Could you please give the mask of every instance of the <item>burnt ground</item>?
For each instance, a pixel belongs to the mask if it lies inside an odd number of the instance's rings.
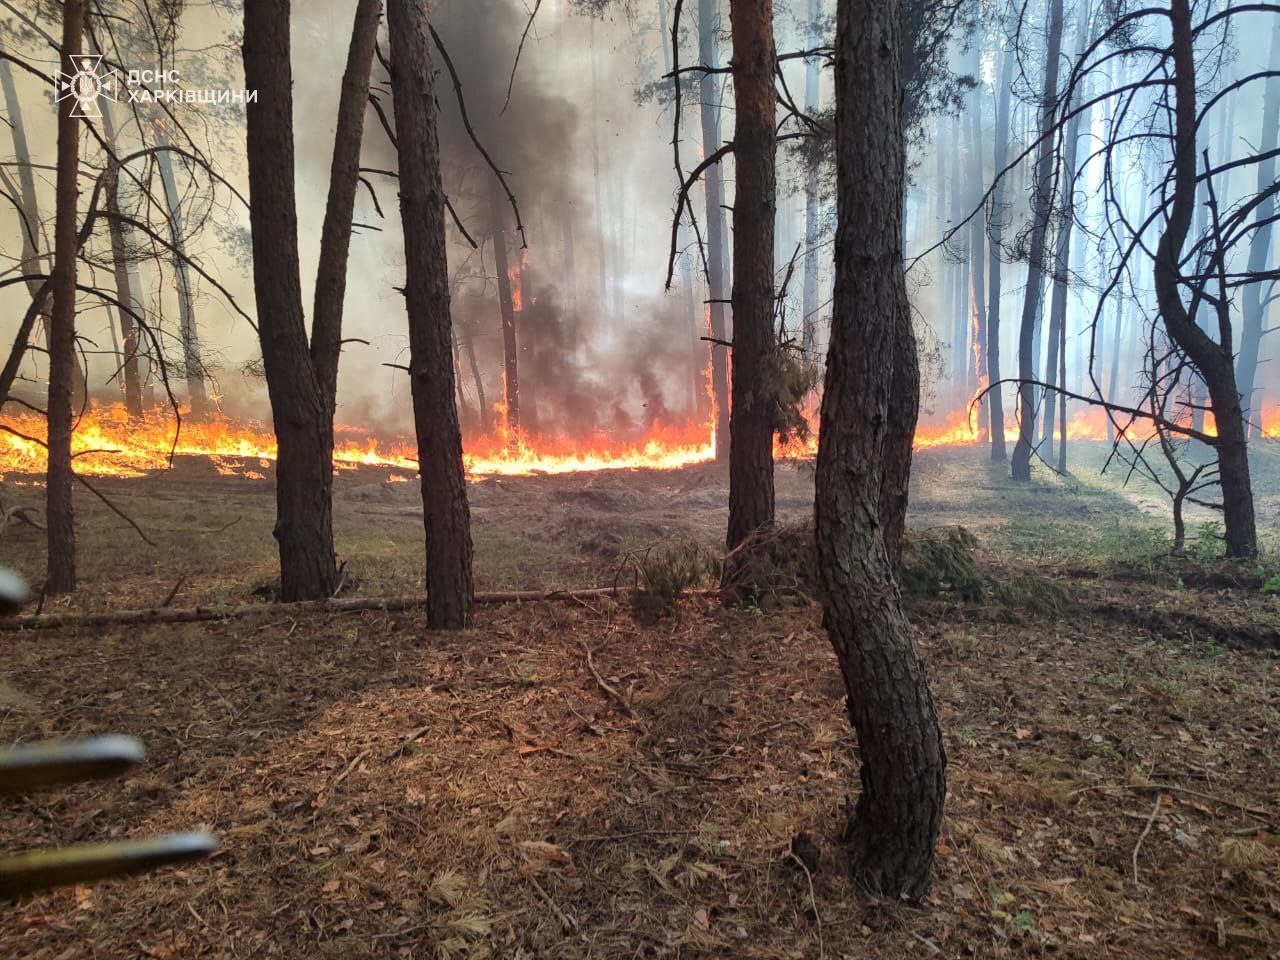
[[[483,607],[471,632],[429,634],[416,613],[291,618],[272,615],[200,624],[0,634],[0,736],[11,740],[117,731],[142,737],[150,759],[134,776],[6,804],[1,822],[7,848],[141,836],[202,825],[222,835],[223,849],[210,861],[140,879],[40,894],[0,912],[0,956],[27,957],[952,957],[1263,957],[1280,955],[1280,599],[1265,588],[1280,569],[1280,450],[1259,449],[1257,495],[1269,553],[1258,565],[1217,563],[1215,529],[1197,516],[1188,558],[1169,557],[1167,525],[1151,492],[1097,476],[1100,451],[1078,444],[1077,479],[1042,478],[1031,489],[1015,488],[975,450],[927,451],[919,456],[911,522],[917,532],[962,524],[976,535],[983,596],[914,596],[909,603],[944,728],[951,784],[932,894],[922,906],[878,902],[851,888],[834,839],[856,788],[856,745],[844,717],[842,687],[814,605],[724,611],[695,595],[653,626],[637,624],[623,599]],[[630,584],[637,558],[655,541],[719,542],[725,518],[725,477],[712,469],[483,480],[471,486],[480,588]],[[97,482],[157,543],[149,548],[98,502],[78,491],[83,609],[158,605],[178,585],[175,605],[247,603],[270,586],[274,564],[271,486],[188,461],[162,477]],[[350,592],[387,595],[421,589],[421,521],[416,486],[364,469],[340,477],[336,525]],[[38,580],[43,560],[40,534],[13,526],[0,541],[0,560]],[[811,504],[811,467],[779,468],[779,512],[799,520]],[[812,876],[784,856],[792,837],[808,831],[824,850]],[[8,477],[4,502],[39,504],[42,491]]]

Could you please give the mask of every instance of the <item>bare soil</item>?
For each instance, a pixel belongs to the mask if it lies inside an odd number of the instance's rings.
[[[923,905],[878,902],[849,885],[835,838],[857,790],[857,755],[838,674],[815,605],[725,611],[695,596],[652,627],[635,622],[624,599],[484,608],[473,631],[431,634],[414,613],[251,619],[125,629],[0,634],[0,737],[15,740],[115,731],[142,737],[150,759],[135,775],[5,804],[4,845],[14,849],[209,827],[224,843],[211,861],[143,878],[28,897],[0,912],[0,957],[773,957],[1270,957],[1280,955],[1280,675],[1275,658],[1280,599],[1261,590],[1276,568],[1168,557],[1165,524],[1131,492],[1086,472],[1101,455],[1082,446],[1078,480],[1048,479],[1017,489],[976,450],[929,451],[919,456],[912,525],[917,530],[961,523],[977,534],[983,598],[915,597],[909,602],[944,727],[951,786],[932,892]],[[634,557],[656,539],[686,538],[717,546],[725,524],[725,475],[706,469],[484,480],[471,486],[480,583],[484,589],[631,583]],[[246,603],[273,578],[272,488],[188,461],[162,477],[98,483],[158,544],[148,548],[97,501],[77,493],[85,588],[65,606],[87,609],[157,605],[180,583],[174,604]],[[341,477],[337,532],[351,592],[377,594],[421,589],[421,516],[416,486],[367,469]],[[40,533],[15,526],[0,541],[0,559],[38,581],[43,562]],[[779,467],[779,512],[800,520],[811,505],[811,467]],[[823,853],[812,875],[786,855],[797,834],[810,833]],[[1277,458],[1264,450],[1259,504],[1277,496]],[[5,501],[40,503],[39,489],[6,479]],[[1272,539],[1280,513],[1258,510]],[[1207,527],[1196,549],[1212,552]]]

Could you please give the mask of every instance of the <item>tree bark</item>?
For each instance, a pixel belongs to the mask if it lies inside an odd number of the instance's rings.
[[[295,190],[289,0],[245,0],[243,56],[246,86],[261,93],[247,105],[247,150],[256,302],[261,346],[278,448],[277,475],[277,519],[274,532],[279,548],[281,571],[280,600],[289,601],[330,597],[337,584],[332,531],[332,426],[324,391],[313,364],[304,320],[299,268]]]
[[[315,287],[310,355],[325,402],[330,433],[336,406],[336,396],[348,262],[355,200],[359,182],[360,157],[374,51],[381,12],[381,0],[358,0],[341,88],[327,201],[322,229]]]
[[[1243,409],[1235,375],[1229,320],[1219,322],[1224,342],[1219,343],[1194,323],[1181,299],[1179,287],[1181,254],[1194,211],[1197,171],[1196,147],[1197,115],[1193,37],[1189,0],[1171,0],[1170,10],[1175,108],[1173,182],[1172,203],[1166,226],[1158,244],[1154,262],[1154,280],[1157,302],[1166,330],[1195,366],[1208,388],[1218,434],[1216,444],[1222,494],[1227,557],[1248,559],[1257,555],[1256,526]]]
[[[507,199],[496,177],[490,177],[489,202],[500,310],[504,360],[503,377],[506,424],[509,440],[514,443],[521,426],[518,366],[518,346],[516,320],[510,276],[505,226],[507,210]]]
[[[1031,382],[1037,379],[1038,356],[1035,350],[1037,321],[1043,297],[1042,280],[1052,195],[1053,137],[1049,135],[1056,111],[1059,64],[1063,18],[1063,0],[1049,0],[1048,40],[1038,135],[1041,139],[1038,148],[1032,209],[1032,220],[1027,282],[1019,336],[1019,436],[1013,453],[1011,475],[1014,481],[1029,482],[1036,421],[1037,391]]]
[[[945,797],[945,756],[937,718],[884,540],[880,496],[895,393],[916,388],[915,380],[900,381],[899,338],[910,322],[900,242],[905,154],[900,70],[901,12],[898,0],[839,0],[836,45],[837,226],[835,300],[819,438],[815,509],[816,540],[826,626],[841,667],[847,693],[849,715],[860,742],[862,792],[844,836],[855,878],[883,896],[919,898],[928,887]]]
[[[470,625],[474,600],[470,519],[450,352],[451,329],[444,218],[444,194],[441,182],[435,91],[426,0],[388,0],[388,24],[391,41],[393,99],[397,123],[401,211],[405,242],[406,274],[405,294],[409,321],[410,370],[418,448],[426,541],[427,622],[431,629],[458,629]]]
[[[969,313],[971,341],[965,400],[972,399],[985,376],[986,302],[984,247],[986,236],[984,216],[976,214],[971,221],[969,241],[972,308]],[[969,110],[970,136],[969,150],[970,160],[970,185],[969,194],[972,206],[980,204],[984,195],[983,132],[982,128],[983,88],[980,80],[973,91]],[[970,68],[975,79],[981,76],[981,49],[975,39],[972,46]]]
[[[723,462],[730,454],[730,416],[729,355],[727,346],[728,332],[725,311],[726,289],[725,261],[726,257],[725,226],[723,204],[723,174],[719,164],[713,164],[705,173],[703,180],[705,201],[707,278],[708,282],[710,351],[712,371],[711,391],[715,412],[715,453],[717,461]],[[712,154],[722,146],[719,93],[715,76],[709,73],[702,76],[699,87],[701,136],[704,157]],[[719,68],[716,34],[719,22],[716,0],[698,0],[699,63],[712,68]]]
[[[775,158],[775,66],[772,0],[734,0],[730,8],[736,117],[734,139],[736,185],[733,212],[733,305],[732,402],[730,414],[730,483],[727,546],[730,551],[755,530],[774,521],[773,433],[774,429],[773,238],[776,205]]]
[[[78,170],[81,121],[72,115],[76,100],[68,95],[58,102],[55,221],[52,302],[48,339],[49,373],[47,406],[48,442],[46,506],[47,560],[46,594],[71,593],[76,588],[76,549],[72,497],[73,471],[71,449],[73,422],[72,400],[75,339]],[[85,0],[65,0],[63,11],[60,67],[65,74],[76,72],[72,60],[82,52],[86,10]]]

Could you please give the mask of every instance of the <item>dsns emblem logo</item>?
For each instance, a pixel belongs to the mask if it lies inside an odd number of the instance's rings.
[[[70,116],[77,118],[97,118],[101,116],[98,104],[100,96],[112,101],[117,101],[117,91],[116,72],[102,65],[103,56],[74,55],[65,59],[73,71],[69,73],[60,71],[55,76],[56,100],[60,102],[69,98],[73,100]]]

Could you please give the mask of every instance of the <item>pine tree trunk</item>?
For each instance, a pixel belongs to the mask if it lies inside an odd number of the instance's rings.
[[[715,163],[704,173],[706,252],[708,279],[712,380],[712,396],[715,407],[715,450],[717,462],[729,457],[730,439],[730,414],[729,355],[727,346],[728,330],[725,311],[726,289],[726,245],[723,203],[723,176],[721,166]],[[711,155],[722,146],[719,95],[715,75],[704,74],[700,82],[700,118],[703,155]],[[716,35],[719,21],[716,0],[698,0],[699,63],[716,69],[719,65]]]
[[[984,216],[980,214],[971,219],[969,242],[971,283],[973,303],[970,319],[969,375],[966,381],[965,401],[971,400],[985,376],[986,346],[986,287],[984,247],[986,236]],[[969,149],[970,161],[970,184],[969,195],[973,206],[981,205],[985,191],[984,182],[982,111],[983,105],[982,86],[980,82],[974,89],[969,109],[970,137]],[[971,69],[975,77],[981,76],[981,51],[978,43],[974,41],[971,54]]]
[[[277,444],[277,517],[274,533],[278,543],[281,569],[280,598],[285,601],[327,598],[337,586],[332,529],[332,425],[323,388],[312,363],[304,319],[299,267],[295,190],[290,28],[290,4],[285,0],[245,0],[243,56],[246,87],[260,92],[258,98],[247,105],[247,151],[256,302],[260,340]]]
[[[774,428],[773,239],[776,207],[775,158],[775,64],[772,0],[734,0],[730,8],[736,119],[734,141],[736,187],[733,211],[733,305],[732,400],[730,415],[730,484],[727,546],[731,550],[755,530],[774,521],[773,432]]]
[[[1179,287],[1181,255],[1194,211],[1197,171],[1196,146],[1197,114],[1193,36],[1189,0],[1171,0],[1172,51],[1175,104],[1173,197],[1167,223],[1156,250],[1154,262],[1154,282],[1158,306],[1166,330],[1199,371],[1208,389],[1218,434],[1216,442],[1222,495],[1227,557],[1250,558],[1257,556],[1256,526],[1243,409],[1236,379],[1230,342],[1219,344],[1195,324],[1182,302]],[[1225,311],[1230,305],[1222,304],[1219,309]]]
[[[401,216],[404,230],[406,273],[405,295],[409,322],[410,370],[418,448],[426,540],[427,624],[432,629],[458,629],[470,625],[474,598],[470,518],[450,354],[451,328],[444,218],[444,194],[441,182],[434,75],[428,32],[427,0],[388,0],[388,25],[391,41],[392,85],[398,135]]]
[[[80,120],[72,116],[75,98],[68,95],[58,102],[55,229],[52,301],[48,340],[49,376],[47,405],[48,443],[46,507],[47,559],[46,594],[58,594],[72,592],[76,586],[76,546],[72,498],[73,473],[71,451],[73,423],[72,399],[75,355],[77,220]],[[65,74],[75,73],[74,58],[82,52],[86,10],[85,0],[64,0],[60,67]]]
[[[986,340],[986,356],[987,374],[992,387],[987,398],[988,405],[991,461],[1004,462],[1007,458],[1004,419],[1003,386],[995,386],[1002,379],[1000,354],[1003,235],[1006,212],[1004,208],[1005,176],[1000,175],[1007,163],[1010,122],[1010,101],[1015,56],[1008,50],[1001,55],[1002,64],[995,119],[993,175],[996,179],[991,200],[991,218],[988,225],[989,243],[989,289]]]
[[[491,226],[493,235],[495,265],[500,308],[504,362],[504,398],[506,406],[506,423],[510,440],[514,443],[521,426],[516,320],[509,269],[505,224],[507,212],[507,199],[496,177],[490,177],[489,197]]]
[[[315,286],[310,355],[325,402],[331,432],[335,408],[348,263],[355,199],[359,184],[360,157],[374,51],[381,12],[381,0],[358,0],[341,88],[328,193],[322,230]]]
[[[1063,15],[1063,0],[1049,0],[1048,38],[1038,135],[1042,138],[1038,148],[1032,209],[1032,218],[1027,281],[1019,335],[1019,400],[1018,405],[1019,435],[1012,459],[1012,480],[1028,482],[1033,451],[1038,391],[1031,383],[1038,378],[1038,354],[1036,350],[1036,330],[1043,296],[1042,281],[1052,196],[1053,137],[1049,135],[1056,109]]]
[[[819,438],[815,509],[816,539],[826,625],[844,677],[849,714],[860,744],[862,791],[844,837],[856,879],[883,896],[919,898],[928,888],[945,796],[945,755],[935,711],[881,531],[881,476],[892,418],[893,394],[916,388],[916,380],[899,381],[898,339],[911,326],[900,245],[905,153],[900,74],[900,7],[897,0],[839,0],[836,48],[837,227],[835,300]]]

